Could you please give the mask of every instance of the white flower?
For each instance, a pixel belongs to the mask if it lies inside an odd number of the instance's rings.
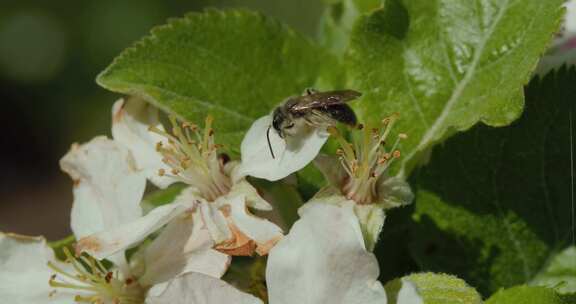
[[[140,263],[142,267],[134,274],[140,277],[139,281],[145,285],[153,285],[165,282],[175,277],[189,273],[199,273],[219,279],[226,271],[230,264],[230,257],[213,249],[214,243],[206,226],[198,213],[188,211],[173,219],[155,239],[148,245],[141,249]]]
[[[55,304],[74,303],[127,304],[150,303],[191,303],[189,299],[195,299],[195,303],[262,303],[259,299],[235,289],[222,280],[198,273],[189,273],[176,277],[165,283],[154,285],[146,285],[136,278],[113,266],[109,268],[104,267],[101,262],[85,254],[75,258],[66,250],[67,260],[63,262],[56,259],[53,252],[42,237],[29,237],[0,233],[0,302],[16,304],[37,304],[50,303]],[[149,266],[158,269],[156,265]]]
[[[230,255],[251,255],[255,251],[264,256],[283,235],[281,229],[273,223],[253,215],[249,212],[248,207],[267,211],[273,209],[244,178],[232,179],[238,167],[236,162],[227,162],[217,154],[219,146],[214,141],[214,132],[212,128],[212,118],[208,116],[204,130],[194,125],[186,123],[179,124],[175,118],[171,118],[172,127],[169,133],[158,123],[157,111],[137,98],[125,102],[121,100],[114,105],[113,122],[113,133],[116,141],[121,142],[134,151],[135,165],[153,182],[160,186],[165,186],[177,181],[189,185],[177,198],[173,203],[156,208],[148,214],[122,225],[81,239],[78,244],[78,249],[89,253],[99,258],[105,258],[139,243],[149,235],[163,226],[179,218],[186,211],[199,214],[198,219],[203,222],[213,242],[213,248]],[[170,233],[165,237],[169,243],[185,243],[194,241],[195,234]]]
[[[100,262],[85,256],[74,258],[67,252],[67,262],[62,262],[56,259],[52,250],[42,237],[29,237],[11,234],[0,233],[0,284],[0,303],[28,304],[57,303],[100,303],[95,300],[99,300],[103,303],[114,303],[120,298],[126,303],[143,303],[144,295],[144,288],[117,269],[107,270]]]
[[[0,280],[0,302],[5,303],[23,304],[42,303],[74,303],[70,295],[51,294],[51,288],[48,283],[52,272],[47,266],[49,261],[55,261],[54,254],[51,249],[47,247],[43,238],[36,238],[0,233]]]
[[[354,202],[345,200],[337,204],[321,203],[315,204],[303,210],[302,216],[293,226],[289,233],[271,251],[268,258],[266,277],[270,304],[314,304],[318,303],[349,304],[383,304],[387,303],[386,293],[381,283],[377,280],[379,273],[378,263],[374,255],[366,250],[359,223],[354,211]],[[400,291],[397,303],[401,304],[418,303],[419,296],[408,286],[405,291]]]
[[[382,126],[371,128],[365,127],[361,135],[356,137],[353,144],[347,142],[335,127],[329,130],[339,142],[341,147],[337,152],[338,158],[319,156],[315,163],[322,172],[332,187],[343,195],[359,204],[381,204],[383,208],[388,209],[409,204],[413,198],[409,185],[399,178],[389,176],[386,171],[394,161],[401,156],[398,146],[401,140],[407,138],[405,134],[400,133],[390,148],[385,147],[387,140],[397,116],[397,114],[382,120]]]
[[[414,196],[408,184],[400,178],[388,175],[387,170],[394,161],[401,156],[398,146],[401,140],[407,137],[401,133],[389,149],[384,146],[397,117],[395,115],[382,121],[382,126],[378,128],[364,128],[361,135],[354,138],[354,144],[347,142],[335,128],[329,130],[340,143],[337,157],[320,155],[315,160],[315,165],[322,171],[330,186],[322,190],[315,195],[316,201],[302,207],[306,208],[320,201],[324,203],[339,203],[343,201],[342,196],[356,203],[354,209],[359,219],[366,242],[366,246],[369,250],[373,250],[385,220],[384,210],[410,204]]]
[[[95,250],[101,245],[91,240],[90,235],[97,233],[106,233],[111,230],[118,229],[117,234],[109,234],[107,238],[132,239],[135,233],[138,237],[148,235],[137,229],[122,231],[127,223],[137,222],[143,215],[140,205],[146,182],[146,176],[143,171],[137,169],[131,152],[121,144],[104,137],[97,137],[83,145],[73,145],[71,149],[60,161],[62,169],[70,175],[74,181],[74,200],[71,216],[71,226],[76,238],[84,240],[83,247]],[[158,256],[155,262],[165,261],[165,265],[159,269],[158,276],[167,279],[186,272],[199,272],[219,278],[228,267],[229,257],[210,248],[214,243],[207,241],[203,231],[207,231],[201,219],[183,215],[175,222],[186,223],[188,229],[180,229],[177,233],[189,235],[190,243],[184,244],[174,243],[164,249],[157,245],[165,242],[165,237],[157,237],[146,250],[146,256]],[[148,216],[164,219],[170,219],[188,210],[182,203],[152,211]],[[126,273],[130,273],[123,250],[119,250],[105,257],[111,260]],[[162,252],[171,252],[170,259],[160,254]],[[197,239],[190,238],[193,230]],[[169,228],[166,235],[171,235]],[[96,256],[101,260],[104,256]],[[135,241],[129,245],[136,245]]]
[[[158,187],[163,188],[174,182],[173,178],[157,175],[158,169],[163,167],[162,159],[162,155],[150,148],[160,142],[165,142],[165,138],[158,134],[148,130],[152,126],[160,130],[164,130],[158,118],[158,109],[144,102],[124,102],[120,100],[113,105],[112,114],[112,134],[115,141],[122,143],[131,150],[138,168]]]
[[[62,170],[69,174],[73,180],[74,184],[73,192],[74,198],[71,215],[71,227],[74,234],[77,239],[102,231],[108,228],[120,226],[124,223],[140,217],[142,212],[139,204],[145,189],[145,176],[136,169],[134,160],[129,150],[117,143],[102,136],[95,138],[88,143],[83,145],[74,144],[69,152],[61,159],[60,163]],[[122,252],[110,258],[123,267],[126,263]]]
[[[75,257],[66,249],[66,262],[58,261],[42,237],[34,238],[0,233],[0,302],[18,303],[111,303],[141,303],[152,301],[179,303],[175,298],[186,298],[192,295],[206,299],[207,303],[218,301],[235,302],[239,300],[256,303],[260,301],[235,289],[219,279],[229,266],[230,257],[213,249],[214,243],[207,227],[199,212],[193,212],[193,204],[176,203],[171,206],[155,209],[147,216],[163,219],[156,222],[170,222],[160,235],[134,253],[129,264],[122,249],[107,257],[114,263],[108,269],[96,258],[79,251]],[[71,217],[72,228],[76,237],[87,241],[84,245],[94,250],[101,245],[89,240],[92,233],[105,233],[109,227],[119,234],[110,233],[109,238],[127,239],[146,234],[133,223],[142,220],[142,212],[139,206],[147,179],[143,171],[137,169],[130,151],[120,143],[98,136],[87,144],[76,145],[61,159],[61,167],[74,179],[74,202]],[[189,295],[163,291],[173,285],[185,285],[190,286]],[[211,285],[219,288],[208,292],[204,288]],[[135,229],[125,230],[127,222],[131,224],[128,228]]]
[[[156,293],[156,296],[148,295],[146,304],[163,304],[167,303],[176,304],[208,304],[223,303],[246,304],[262,304],[261,300],[251,295],[242,292],[238,290],[221,280],[200,274],[196,273],[190,273],[170,282],[162,291],[150,290],[151,294]]]
[[[283,178],[303,168],[314,159],[330,135],[323,128],[312,128],[300,136],[286,136],[283,140],[272,127],[270,128],[272,119],[271,115],[267,115],[256,120],[248,131],[243,140],[241,146],[242,161],[238,173],[241,176],[248,175],[273,181]],[[267,135],[269,135],[270,141],[270,147],[268,143]],[[270,149],[271,148],[274,154],[273,158]]]

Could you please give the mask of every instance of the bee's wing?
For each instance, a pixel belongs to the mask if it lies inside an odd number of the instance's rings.
[[[361,96],[361,93],[351,90],[338,90],[336,91],[318,92],[298,97],[298,101],[293,104],[290,108],[290,112],[296,113],[308,111],[312,109],[325,108],[330,107],[335,105],[344,104]]]

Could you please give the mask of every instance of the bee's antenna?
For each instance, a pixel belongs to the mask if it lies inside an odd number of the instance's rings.
[[[270,140],[269,132],[271,128],[271,126],[269,126],[267,130],[267,138],[268,144],[272,158],[275,159],[275,155],[274,155]]]

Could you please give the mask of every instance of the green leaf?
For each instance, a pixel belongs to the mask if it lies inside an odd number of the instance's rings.
[[[570,302],[564,301],[554,290],[542,287],[517,286],[509,289],[501,290],[489,298],[486,302],[486,304],[570,304]]]
[[[222,279],[243,291],[251,294],[259,298],[267,303],[267,293],[265,279],[267,257],[256,256],[258,257],[234,257],[230,266]]]
[[[352,30],[355,23],[361,15],[368,12],[376,9],[382,5],[382,0],[339,0],[327,5],[321,20],[320,29],[320,39],[322,44],[330,49],[335,55],[343,55],[348,47]]]
[[[71,252],[75,252],[74,251],[73,245],[76,240],[74,235],[70,235],[62,239],[50,242],[48,244],[54,251],[57,258],[63,260],[66,258],[64,252],[64,248],[68,248]]]
[[[288,184],[285,182],[270,182],[266,180],[253,178],[249,178],[250,183],[256,188],[262,197],[273,205],[274,209],[272,212],[280,218],[272,220],[281,226],[286,233],[295,221],[299,218],[297,211],[304,203],[300,195],[295,186]],[[270,218],[270,216],[265,216],[269,213],[267,212],[262,215]]]
[[[297,179],[297,185],[298,191],[302,196],[305,202],[309,200],[323,187],[327,185],[327,182],[324,177],[322,173],[314,164],[315,163],[311,163],[296,173]]]
[[[568,304],[572,304],[576,303],[576,293],[572,293],[568,294],[562,294],[560,295],[561,297],[564,301],[564,303]]]
[[[492,292],[501,287],[507,287],[529,282],[546,266],[546,262],[568,245],[571,234],[571,175],[574,170],[570,165],[573,143],[576,91],[576,69],[564,70],[547,76],[543,80],[535,79],[526,89],[526,111],[520,119],[508,128],[492,128],[482,125],[451,139],[433,152],[429,165],[414,174],[412,183],[416,191],[416,209],[414,217],[418,224],[413,226],[414,242],[412,252],[417,261],[424,269],[454,273],[485,292]]]
[[[552,258],[546,268],[533,279],[529,284],[532,285],[542,286],[552,288],[563,294],[572,293],[576,293],[576,246],[570,246],[554,256]]]
[[[214,115],[218,141],[237,149],[244,133],[257,118],[268,113],[279,103],[289,96],[302,93],[304,88],[330,86],[334,79],[329,79],[329,74],[339,78],[338,65],[333,58],[320,48],[277,21],[254,12],[232,10],[224,11],[209,10],[203,13],[191,13],[182,18],[169,20],[168,24],[153,29],[150,35],[123,52],[109,67],[98,76],[97,82],[106,89],[125,94],[140,96],[164,110],[190,122],[201,123],[207,114]]]
[[[176,197],[180,194],[181,191],[187,187],[187,185],[181,183],[177,183],[171,185],[165,189],[160,189],[150,193],[146,195],[140,204],[145,213],[147,213],[153,209],[159,206],[167,204],[172,203]]]
[[[421,298],[424,304],[482,304],[482,297],[477,293],[475,289],[467,285],[463,280],[451,275],[446,274],[426,273],[419,273],[406,276],[400,279],[396,279],[387,283],[385,286],[389,304],[396,304],[399,291],[406,282],[413,283],[418,294]],[[403,304],[400,301],[398,304]]]
[[[561,7],[563,0],[551,0],[547,1],[489,0],[466,1],[436,0],[422,1],[386,0],[383,8],[361,18],[354,30],[347,58],[348,87],[364,93],[363,98],[353,104],[362,121],[374,123],[393,113],[400,113],[400,118],[395,131],[409,134],[401,147],[404,156],[395,169],[405,176],[424,158],[431,147],[456,132],[466,130],[480,121],[491,126],[506,126],[521,115],[523,107],[522,86],[528,82],[531,73],[558,27],[563,11]]]

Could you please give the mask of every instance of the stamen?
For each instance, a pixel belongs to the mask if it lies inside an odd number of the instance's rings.
[[[345,158],[353,159],[355,154],[353,150],[351,145],[345,140],[338,130],[334,127],[329,127],[328,130],[331,135],[337,139],[341,146],[342,152],[343,150]]]
[[[108,270],[103,266],[101,262],[86,254],[74,257],[68,248],[64,248],[65,262],[72,266],[72,270],[65,270],[58,266],[52,262],[48,262],[48,267],[55,273],[50,276],[49,282],[49,286],[56,288],[49,293],[50,298],[54,296],[58,289],[66,289],[78,292],[73,299],[77,302],[90,303],[144,303],[144,289],[138,284],[124,285],[122,279],[118,271],[114,272]],[[59,276],[66,279],[62,280]]]
[[[371,203],[377,200],[377,183],[379,179],[391,165],[394,159],[401,157],[401,153],[397,148],[399,144],[400,140],[406,139],[407,135],[403,133],[398,134],[397,139],[389,150],[385,148],[386,139],[390,133],[393,126],[398,117],[398,113],[386,118],[381,121],[381,127],[370,128],[363,126],[363,136],[358,140],[354,141],[354,146],[346,141],[336,128],[329,128],[328,130],[335,139],[339,142],[340,146],[336,153],[339,157],[342,166],[349,176],[346,182],[341,189],[344,195],[360,204]]]
[[[169,119],[171,124],[170,133],[164,131],[156,127],[150,127],[151,131],[163,136],[166,140],[156,145],[156,149],[162,156],[162,161],[170,168],[166,169],[160,169],[157,173],[161,176],[169,176],[187,184],[193,185],[200,190],[206,200],[211,201],[227,193],[231,187],[231,179],[224,171],[224,162],[220,161],[218,151],[223,146],[214,142],[213,117],[209,115],[206,119],[204,129],[200,130],[196,125],[185,122],[178,122],[175,116],[170,116]]]

